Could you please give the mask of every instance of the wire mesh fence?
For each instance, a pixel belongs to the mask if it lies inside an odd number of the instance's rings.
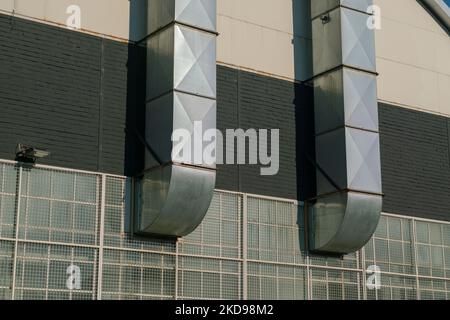
[[[222,191],[216,191],[210,208],[202,224],[190,235],[177,241],[147,239],[133,235],[131,221],[131,180],[124,177],[41,166],[26,168],[11,162],[0,162],[0,299],[127,299],[134,300],[157,299],[327,299],[338,300],[367,299],[450,299],[450,224],[407,217],[383,215],[375,235],[361,251],[341,258],[309,255],[305,247],[305,232],[302,206],[294,201]],[[376,287],[368,285],[375,275],[380,281]]]

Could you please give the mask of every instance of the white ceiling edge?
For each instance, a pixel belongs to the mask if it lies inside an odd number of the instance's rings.
[[[420,0],[431,12],[442,24],[444,26],[447,28],[447,31],[450,31],[450,9],[443,0]]]

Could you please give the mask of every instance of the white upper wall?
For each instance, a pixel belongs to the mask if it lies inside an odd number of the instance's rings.
[[[381,30],[376,31],[377,69],[380,74],[378,81],[378,96],[381,101],[397,104],[410,108],[423,110],[443,115],[450,116],[450,38],[445,31],[423,7],[415,0],[374,0],[375,4],[381,8],[382,23]]]
[[[309,12],[309,0],[218,0],[218,31],[220,35],[218,42],[218,63],[224,63],[290,79],[305,80],[311,76],[311,58],[309,52],[311,46]]]

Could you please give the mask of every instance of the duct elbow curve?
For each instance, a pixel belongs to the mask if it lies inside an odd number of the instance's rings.
[[[214,170],[202,169],[176,165],[167,165],[169,166],[159,167],[146,173],[141,180],[139,188],[140,198],[140,218],[137,222],[137,229],[140,233],[173,237],[182,237],[187,235],[194,231],[202,221],[207,212],[211,202],[215,185],[216,174]]]
[[[311,230],[309,237],[310,248],[314,251],[325,252],[335,254],[348,254],[356,251],[360,249],[368,242],[375,231],[378,225],[381,214],[382,204],[382,197],[378,195],[374,195],[352,192],[346,193],[338,193],[318,199],[309,207],[311,220],[309,222],[309,230]]]

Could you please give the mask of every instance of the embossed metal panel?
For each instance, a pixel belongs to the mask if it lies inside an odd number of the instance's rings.
[[[174,28],[173,26],[156,34],[147,41],[147,100],[150,100],[173,89],[174,61]]]
[[[325,171],[328,176],[334,183],[338,185],[339,190],[337,190],[325,176],[318,169],[317,176],[317,192],[319,196],[325,194],[342,190],[351,190],[372,193],[381,194],[382,190],[381,183],[381,173],[379,139],[378,133],[350,128],[344,128],[320,135],[316,137],[316,160],[321,169]]]
[[[365,14],[341,7],[334,10],[329,13],[330,19],[329,23],[323,23],[320,18],[314,19],[312,23],[313,47],[313,71],[314,75],[318,75],[324,72],[343,65],[374,72],[376,71],[375,54],[375,43],[374,32],[367,27],[367,20],[369,16]]]
[[[211,31],[216,31],[216,0],[175,0],[176,3],[175,8],[175,20],[195,27]]]
[[[377,83],[374,75],[346,68],[343,68],[323,75],[314,79],[315,113],[315,129],[317,134],[329,131],[340,127],[347,126],[374,131],[378,131]]]
[[[216,36],[213,34],[196,31],[190,28],[182,26],[175,26],[174,76],[174,89],[214,98],[216,97]]]
[[[215,130],[216,126],[216,100],[200,97],[178,92],[172,92],[148,103],[146,113],[146,140],[158,157],[163,163],[175,162],[205,167],[214,168],[215,164],[204,163],[203,152],[207,146],[215,145],[215,141],[203,141],[203,133],[209,130]],[[180,129],[185,130],[188,135],[189,140],[180,139],[179,141],[172,141],[172,135],[174,131]],[[160,165],[150,153],[146,160],[146,168],[151,168]],[[181,149],[181,144],[184,148],[188,149],[191,156],[187,156],[181,152],[173,152],[175,146]]]
[[[347,193],[338,193],[318,199],[309,209],[309,214],[310,218],[309,225],[311,232],[309,236],[310,247],[315,251],[342,254],[354,252],[358,250],[368,242],[375,231],[378,225],[382,208],[382,197],[378,195],[372,195],[360,193],[349,192]]]

